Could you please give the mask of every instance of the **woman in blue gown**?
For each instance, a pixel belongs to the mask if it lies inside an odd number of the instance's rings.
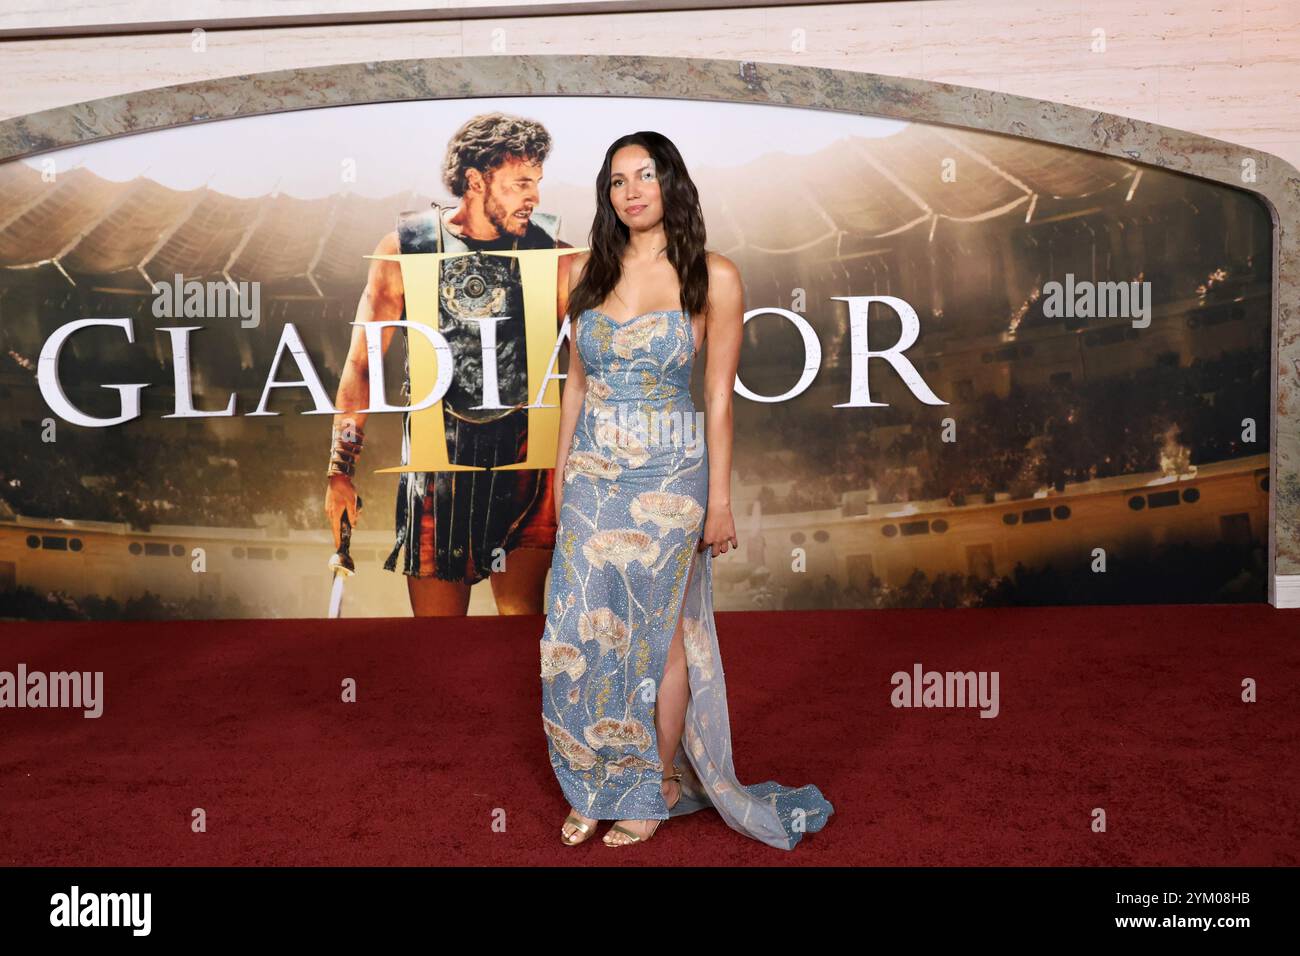
[[[550,761],[571,810],[562,828],[561,839],[572,846],[591,837],[599,820],[615,820],[603,842],[610,847],[648,840],[664,819],[713,806],[732,828],[774,847],[792,849],[803,835],[822,828],[834,809],[815,786],[787,787],[772,781],[745,786],[735,779],[725,685],[712,607],[712,558],[738,546],[730,500],[733,392],[742,335],[743,289],[737,269],[725,256],[705,251],[705,229],[697,191],[674,144],[656,132],[624,135],[607,150],[597,181],[597,209],[589,252],[570,257],[568,311],[573,346],[563,394],[555,492],[558,527],[541,649],[543,720]],[[696,411],[690,389],[694,363],[707,334],[709,346],[704,385],[706,413]]]

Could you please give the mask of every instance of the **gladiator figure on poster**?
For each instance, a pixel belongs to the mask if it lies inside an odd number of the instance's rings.
[[[453,354],[452,384],[443,397],[449,461],[487,470],[401,473],[397,493],[395,544],[383,567],[394,572],[401,558],[414,615],[465,615],[471,585],[490,577],[499,614],[543,614],[545,578],[551,564],[556,528],[551,470],[497,470],[526,460],[528,443],[527,354],[519,259],[484,252],[570,247],[558,239],[559,217],[538,211],[539,185],[552,141],[547,129],[537,122],[494,112],[473,117],[451,137],[444,160],[443,183],[460,204],[401,213],[397,229],[380,240],[374,256],[416,253],[472,253],[442,260],[438,296],[438,325]],[[341,515],[356,515],[355,467],[364,442],[365,412],[369,396],[369,371],[364,328],[356,324],[338,392],[328,476],[326,511],[338,545]],[[406,319],[406,306],[399,263],[373,258],[366,287],[357,310],[356,323]],[[497,324],[496,362],[502,409],[478,409],[483,402],[483,349],[479,320],[492,316],[507,317]],[[410,334],[402,329],[406,344],[403,400],[410,404]],[[402,465],[410,463],[411,412],[405,413]],[[566,290],[569,255],[558,257],[558,290]],[[562,291],[557,293],[557,331],[565,313]],[[397,329],[382,329],[384,352]]]

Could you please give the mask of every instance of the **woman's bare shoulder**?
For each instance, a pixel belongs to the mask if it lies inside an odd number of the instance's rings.
[[[706,254],[710,280],[739,281],[740,276],[739,269],[731,259],[720,253],[709,250]]]
[[[709,297],[711,306],[720,304],[729,307],[742,305],[743,301],[743,284],[739,270],[735,263],[723,254],[715,252],[707,252],[707,261],[709,276]]]

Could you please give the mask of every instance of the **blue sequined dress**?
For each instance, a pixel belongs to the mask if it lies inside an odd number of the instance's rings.
[[[697,348],[689,314],[680,310],[651,312],[620,323],[590,308],[580,315],[574,337],[587,377],[587,392],[567,460],[541,652],[543,723],[552,767],[570,805],[588,817],[609,820],[665,819],[713,806],[732,828],[774,847],[791,850],[806,832],[821,830],[834,809],[815,785],[788,788],[772,781],[746,786],[735,779],[724,676],[713,619],[711,551],[697,552],[707,505],[709,476],[703,414],[697,414],[689,389]],[[683,773],[681,797],[670,812],[660,790],[664,769],[658,755],[654,705],[679,614],[682,618],[690,692],[683,735],[674,762]]]

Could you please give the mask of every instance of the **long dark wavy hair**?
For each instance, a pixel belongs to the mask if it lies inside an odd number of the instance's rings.
[[[705,314],[708,300],[708,278],[705,225],[697,190],[675,145],[666,137],[655,131],[640,131],[619,137],[608,148],[598,173],[596,187],[596,212],[589,236],[590,253],[582,279],[569,296],[569,316],[575,321],[587,308],[598,309],[615,287],[622,275],[622,257],[629,240],[630,230],[618,217],[609,199],[612,158],[619,149],[629,145],[640,145],[648,151],[653,160],[662,197],[668,257],[677,272],[681,288],[681,308],[692,316]]]

